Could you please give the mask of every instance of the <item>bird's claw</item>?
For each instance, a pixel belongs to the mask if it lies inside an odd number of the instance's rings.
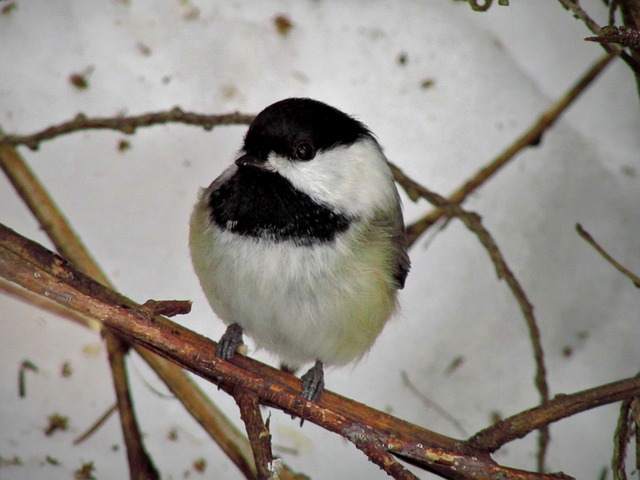
[[[218,343],[216,350],[216,356],[226,361],[230,360],[234,355],[239,346],[243,344],[243,331],[241,326],[234,322],[233,324],[229,325]]]
[[[321,361],[316,361],[315,365],[310,370],[301,377],[302,383],[302,390],[301,394],[303,398],[312,402],[317,402],[324,389],[325,384],[324,379],[323,365]]]

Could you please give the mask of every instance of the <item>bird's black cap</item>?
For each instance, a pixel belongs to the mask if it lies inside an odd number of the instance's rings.
[[[264,159],[271,152],[296,160],[296,148],[303,143],[307,143],[316,151],[327,150],[337,146],[349,146],[359,139],[365,136],[373,137],[368,128],[362,123],[337,109],[319,101],[307,98],[289,98],[277,102],[267,107],[257,115],[247,132],[244,141],[244,149],[248,154]]]

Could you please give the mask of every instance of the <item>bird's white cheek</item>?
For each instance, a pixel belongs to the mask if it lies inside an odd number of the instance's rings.
[[[289,180],[295,188],[307,194],[316,201],[352,216],[359,216],[380,209],[391,209],[397,201],[397,194],[386,158],[376,143],[369,139],[363,139],[349,146],[335,148],[317,153],[316,157],[309,162],[294,161],[272,154],[269,158],[269,162],[278,173]]]

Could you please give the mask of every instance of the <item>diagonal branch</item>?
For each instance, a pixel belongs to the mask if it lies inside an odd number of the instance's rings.
[[[386,451],[445,478],[456,479],[487,478],[556,480],[570,478],[562,474],[547,474],[531,473],[498,465],[490,457],[486,451],[474,448],[470,444],[424,429],[330,392],[325,392],[318,403],[308,402],[300,396],[300,380],[239,354],[230,362],[224,362],[214,355],[216,343],[162,317],[151,317],[132,304],[123,308],[121,301],[122,297],[74,269],[60,257],[37,244],[0,225],[0,276],[5,278],[80,313],[97,319],[129,340],[145,347],[229,391],[229,386],[238,387],[258,395],[262,403],[277,407],[344,437],[364,451],[370,446],[383,445]]]
[[[491,452],[495,451],[507,443],[516,439],[521,438],[543,425],[548,425],[586,410],[636,397],[640,387],[640,377],[633,377],[572,394],[566,394],[558,395],[553,399],[537,407],[525,411],[503,420],[477,433],[468,440],[469,445]]]

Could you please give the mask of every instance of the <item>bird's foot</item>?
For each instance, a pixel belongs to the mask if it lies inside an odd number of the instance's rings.
[[[230,360],[234,355],[239,346],[243,344],[243,331],[241,326],[234,322],[233,324],[229,325],[218,343],[216,350],[216,356],[226,361]]]
[[[322,362],[318,360],[311,369],[301,377],[302,383],[302,397],[310,401],[315,402],[318,400],[324,389],[324,375]]]

